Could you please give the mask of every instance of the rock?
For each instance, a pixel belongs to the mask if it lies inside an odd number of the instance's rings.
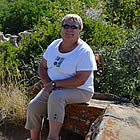
[[[126,98],[118,96],[113,94],[107,93],[103,93],[95,92],[93,96],[93,99],[102,100],[114,101],[114,102],[118,101],[118,103],[124,102],[128,102],[130,101]]]
[[[67,105],[66,109],[66,113],[65,120],[63,128],[66,129],[71,130],[71,131],[79,134],[83,136],[85,136],[88,132],[91,125],[95,120],[104,114],[104,111],[108,104],[110,104],[110,102],[108,101],[106,102],[100,101],[100,104],[97,104],[94,99],[91,99],[89,102],[81,104],[73,104]]]
[[[96,137],[92,137],[91,140],[140,140],[140,110],[139,108],[131,107],[124,106],[111,104],[107,107],[102,119],[102,120],[99,126],[98,133]]]
[[[92,99],[86,104],[76,104],[68,105],[66,108],[66,115],[64,124],[63,129],[65,130],[69,130],[72,132],[79,134],[84,137],[85,137],[85,140],[139,140],[140,136],[140,109],[133,106],[127,106],[127,104],[123,105],[115,105],[113,101],[108,101]]]
[[[11,35],[10,39],[9,40],[9,41],[13,46],[18,47],[17,40],[18,36],[14,35]]]
[[[4,32],[0,32],[0,40],[1,42],[8,41],[9,41],[9,38],[5,37],[3,33]]]

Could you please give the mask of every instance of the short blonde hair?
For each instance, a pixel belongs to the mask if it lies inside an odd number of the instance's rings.
[[[79,24],[79,27],[82,31],[83,27],[83,22],[80,16],[76,14],[68,14],[64,16],[61,22],[61,25],[63,25],[65,21],[69,20],[73,20],[75,22]]]

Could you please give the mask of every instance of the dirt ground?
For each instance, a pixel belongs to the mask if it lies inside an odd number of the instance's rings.
[[[18,126],[8,123],[2,123],[4,124],[0,124],[0,140],[25,140],[30,137],[29,131],[24,129],[24,126]],[[81,136],[77,134],[69,132],[68,130],[63,130],[61,133],[61,140],[83,140],[85,139]],[[48,127],[46,123],[45,124],[41,133],[41,138],[42,136],[41,140],[46,140],[47,138],[48,131]]]
[[[26,130],[25,130],[23,126],[17,126],[9,123],[5,123],[1,125],[0,126],[0,140],[26,140],[29,136],[29,132]]]

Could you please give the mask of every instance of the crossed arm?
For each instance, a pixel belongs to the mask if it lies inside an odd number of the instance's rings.
[[[75,88],[84,84],[87,80],[91,72],[92,71],[77,71],[75,76],[74,77],[62,80],[55,80],[56,86],[58,88]],[[49,93],[51,93],[51,92],[53,89],[52,85],[51,80],[48,75],[47,72],[47,62],[43,57],[42,59],[39,67],[39,71],[40,77],[44,85],[44,90]]]

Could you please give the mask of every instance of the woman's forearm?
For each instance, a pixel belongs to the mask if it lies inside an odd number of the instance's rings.
[[[75,88],[84,84],[87,80],[91,72],[92,71],[80,71],[82,72],[77,72],[76,76],[68,79],[60,80],[55,80],[56,84],[56,87],[61,88]]]
[[[83,84],[85,84],[79,80],[78,79],[77,77],[74,77],[72,78],[61,80],[55,80],[56,84],[56,87],[61,88],[75,88],[82,85]]]
[[[39,74],[42,82],[45,86],[48,82],[52,81],[51,80],[48,75],[47,72],[47,61],[43,59],[42,60],[39,66]]]
[[[45,86],[48,82],[52,81],[51,80],[48,75],[46,69],[40,68],[39,69],[39,74],[42,82]]]

